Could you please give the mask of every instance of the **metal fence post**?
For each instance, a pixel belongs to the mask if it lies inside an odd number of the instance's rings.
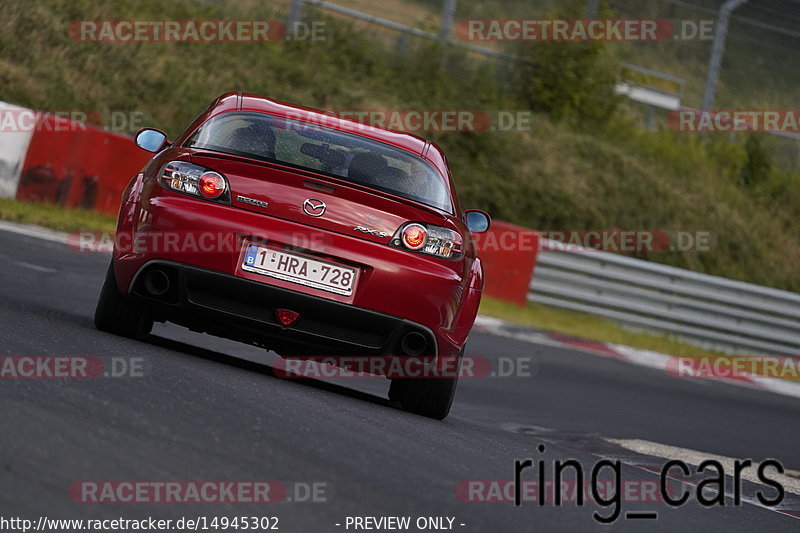
[[[292,0],[292,3],[288,20],[287,21],[287,26],[285,35],[287,39],[294,37],[297,25],[301,17],[303,4],[304,0]]]
[[[441,49],[439,55],[440,62],[446,66],[447,62],[450,35],[453,23],[456,4],[456,0],[443,0],[441,16],[441,21],[439,35],[439,40],[441,44]]]
[[[701,109],[710,111],[714,104],[721,62],[724,53],[729,19],[733,11],[741,5],[747,2],[747,0],[728,0],[721,6],[717,17],[713,44]]]
[[[441,15],[440,38],[444,44],[447,44],[452,28],[456,6],[456,0],[443,0],[442,12]]]
[[[587,18],[592,19],[596,17],[598,13],[599,5],[599,0],[588,0],[587,9]]]

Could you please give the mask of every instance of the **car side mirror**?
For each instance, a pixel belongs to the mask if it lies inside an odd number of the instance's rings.
[[[490,226],[491,220],[490,216],[486,212],[479,210],[468,210],[465,214],[465,219],[468,229],[473,233],[482,233],[488,230]]]
[[[151,128],[143,128],[137,132],[135,139],[138,146],[143,149],[152,152],[157,152],[168,143],[166,134],[157,129]]]

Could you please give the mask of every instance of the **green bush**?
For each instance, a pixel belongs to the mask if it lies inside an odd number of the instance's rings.
[[[574,124],[593,127],[606,125],[614,119],[621,98],[613,91],[619,80],[620,65],[611,54],[608,43],[598,41],[580,42],[522,42],[513,48],[517,56],[527,61],[518,67],[514,80],[514,88],[522,102],[534,110],[547,113],[556,121],[567,121]],[[583,18],[584,2],[573,2],[566,7],[562,6],[558,11],[551,12],[548,18],[561,19]],[[608,12],[604,7],[601,16],[607,16]]]
[[[619,105],[619,97],[613,90],[618,80],[614,64],[609,55],[605,43],[597,42],[580,43],[542,42],[531,46],[526,58],[531,62],[519,68],[515,83],[518,94],[522,101],[534,110],[547,113],[556,121],[567,121],[574,124],[592,126],[605,125],[613,119]]]
[[[752,134],[747,137],[745,144],[745,148],[747,155],[747,159],[741,171],[741,181],[744,186],[750,187],[758,183],[764,182],[770,174],[772,168],[770,156],[757,135]]]

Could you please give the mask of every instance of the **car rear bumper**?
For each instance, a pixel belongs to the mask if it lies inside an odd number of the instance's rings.
[[[433,332],[426,326],[401,318],[340,302],[219,272],[172,261],[152,260],[143,265],[134,277],[130,295],[147,303],[156,320],[166,320],[215,335],[264,346],[284,355],[393,355],[400,356],[437,355],[438,342]],[[276,309],[287,309],[301,314],[295,322],[287,326],[280,323]],[[159,279],[160,283],[148,283]]]
[[[451,262],[401,250],[354,235],[344,235],[238,208],[201,201],[165,189],[146,181],[140,199],[123,201],[116,235],[126,237],[126,243],[135,242],[143,233],[161,232],[163,237],[182,232],[195,236],[200,243],[206,234],[223,235],[237,243],[214,250],[172,248],[161,239],[161,247],[115,247],[114,260],[119,290],[125,293],[131,292],[133,277],[148,263],[155,260],[170,261],[253,281],[258,285],[267,285],[343,304],[343,308],[354,307],[404,319],[424,326],[435,334],[438,355],[457,355],[465,343],[477,312],[482,284],[477,260],[467,258]],[[243,253],[242,242],[265,239],[268,244],[287,247],[322,260],[342,263],[361,270],[353,296],[344,296],[244,271],[242,267]]]

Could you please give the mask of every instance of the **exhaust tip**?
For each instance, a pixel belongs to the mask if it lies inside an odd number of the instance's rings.
[[[153,269],[146,273],[144,280],[144,286],[148,293],[154,296],[162,296],[169,291],[171,283],[168,276],[164,271],[157,269]]]
[[[401,347],[404,354],[410,356],[419,356],[425,353],[428,347],[428,342],[425,336],[418,332],[414,331],[406,334],[403,338],[401,343]]]

